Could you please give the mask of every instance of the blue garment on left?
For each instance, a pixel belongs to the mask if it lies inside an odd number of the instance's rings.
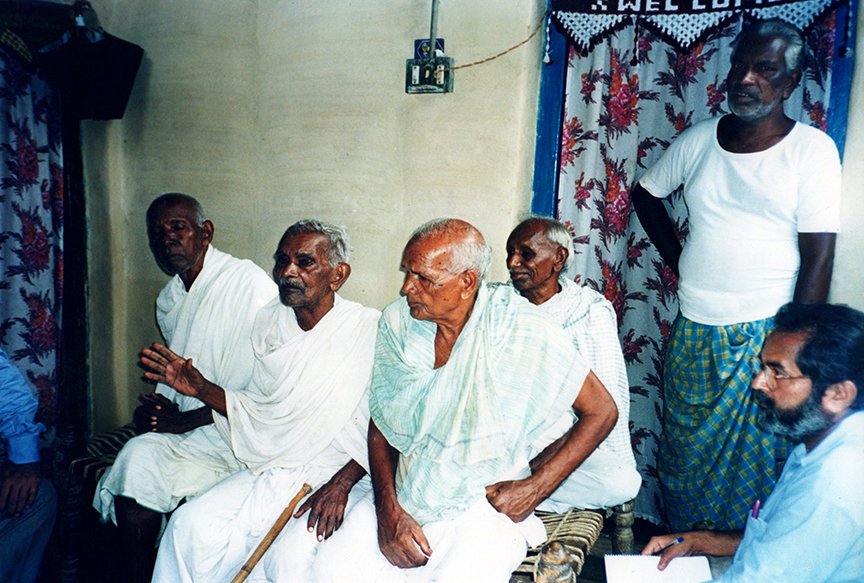
[[[799,581],[811,583],[859,583],[864,580],[864,489],[860,483],[864,472],[864,412],[859,411],[846,418],[809,453],[802,443],[794,449],[773,492],[764,503],[757,517],[749,516],[744,535],[729,570],[716,581],[724,583],[769,583]]]
[[[42,479],[34,502],[17,517],[0,515],[0,582],[31,583],[37,581],[43,555],[53,529],[57,506],[56,493],[51,483]]]
[[[0,581],[14,581],[18,583],[31,583],[37,579],[42,557],[53,527],[56,514],[56,494],[52,485],[47,480],[42,480],[33,503],[18,516],[10,516],[0,510]],[[8,461],[17,465],[39,462],[38,438],[45,426],[33,420],[38,406],[38,402],[25,378],[11,362],[7,354],[0,348],[0,435],[5,439]]]
[[[8,461],[17,464],[31,463],[39,461],[38,438],[45,427],[33,420],[38,406],[38,402],[24,376],[11,362],[7,354],[0,348],[0,434],[6,441]]]

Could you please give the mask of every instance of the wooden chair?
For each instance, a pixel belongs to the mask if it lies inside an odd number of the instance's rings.
[[[537,512],[547,530],[547,541],[540,546],[529,549],[527,557],[512,575],[510,583],[519,583],[530,581],[541,583],[575,583],[588,555],[600,536],[606,515],[606,510],[581,510],[576,509],[563,513]],[[611,508],[614,525],[614,529],[611,535],[613,552],[617,554],[628,554],[632,552],[633,540],[633,510],[634,502],[632,500]]]

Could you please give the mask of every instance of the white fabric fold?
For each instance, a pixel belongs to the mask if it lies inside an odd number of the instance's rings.
[[[253,262],[234,258],[210,245],[206,250],[203,267],[188,293],[180,277],[175,275],[158,296],[156,302],[156,319],[164,339],[172,350],[186,358],[191,358],[196,366],[208,379],[227,390],[237,390],[245,387],[251,374],[253,355],[250,339],[250,325],[258,309],[276,295],[277,289],[272,280]],[[183,395],[164,384],[158,384],[156,391],[177,403],[181,411],[200,408],[203,404],[197,399]]]
[[[334,306],[310,331],[303,331],[298,325],[293,311],[275,299],[260,311],[253,328],[252,341],[255,358],[251,382],[245,391],[226,393],[227,417],[213,415],[220,434],[228,440],[237,458],[257,473],[273,467],[296,468],[316,460],[349,423],[364,424],[361,401],[365,397],[372,366],[377,322],[381,312],[337,296]],[[365,434],[358,431],[354,434],[363,441],[345,449],[365,454]]]

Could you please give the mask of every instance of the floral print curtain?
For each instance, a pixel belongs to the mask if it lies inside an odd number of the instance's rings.
[[[738,20],[713,33],[705,41],[685,51],[677,51],[649,31],[624,27],[592,50],[587,56],[579,56],[570,48],[564,107],[557,215],[574,233],[577,280],[603,293],[615,307],[631,388],[630,430],[643,485],[636,503],[636,516],[662,525],[665,519],[655,461],[662,424],[662,367],[666,338],[677,311],[676,278],[659,257],[631,209],[629,190],[645,170],[653,164],[676,136],[696,122],[726,113],[725,79],[731,54],[730,42],[742,27]],[[807,37],[808,65],[800,85],[786,105],[787,114],[803,122],[826,129],[834,42],[834,15],[830,16]],[[676,192],[668,201],[681,238],[686,237],[688,229],[683,201]]]
[[[60,313],[62,304],[63,260],[63,164],[61,142],[61,120],[51,91],[23,58],[0,46],[0,212],[0,345],[29,381],[38,395],[39,407],[37,418],[49,428],[46,437],[50,440],[57,417],[57,371]]]

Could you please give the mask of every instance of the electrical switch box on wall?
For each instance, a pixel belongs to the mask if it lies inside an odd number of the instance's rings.
[[[423,93],[448,93],[453,91],[453,69],[454,62],[452,58],[441,56],[427,58],[406,59],[406,76],[405,81],[406,93],[412,94]]]

